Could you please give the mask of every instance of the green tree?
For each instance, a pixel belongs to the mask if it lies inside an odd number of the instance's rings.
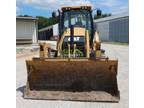
[[[99,16],[96,14],[94,15],[94,19],[98,19],[110,16],[113,14],[109,13],[104,13],[106,14],[101,14],[103,15]]]
[[[27,15],[18,15],[18,17],[31,17],[33,16]]]
[[[38,29],[39,29],[49,26],[53,25],[57,23],[58,23],[59,19],[58,21],[58,17],[51,17],[47,18],[42,16],[37,16],[38,20]]]

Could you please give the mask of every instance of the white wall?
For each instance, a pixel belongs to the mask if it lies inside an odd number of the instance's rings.
[[[59,34],[58,24],[54,24],[56,25],[53,25],[53,34],[54,36],[58,36]]]
[[[36,22],[33,20],[16,20],[16,39],[32,39],[32,42],[35,43],[36,43],[37,39],[37,31]]]

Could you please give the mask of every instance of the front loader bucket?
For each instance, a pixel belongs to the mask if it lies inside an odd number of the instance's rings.
[[[81,59],[57,59],[59,58],[47,59],[42,60],[38,58],[37,59],[29,60],[26,61],[28,78],[27,84],[24,95],[24,98],[35,99],[46,99],[65,100],[86,101],[101,101],[114,102],[118,102],[120,97],[119,98],[119,93],[117,83],[117,69],[118,61],[116,60],[101,60]]]

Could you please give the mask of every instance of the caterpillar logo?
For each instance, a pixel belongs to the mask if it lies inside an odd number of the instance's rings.
[[[80,37],[74,37],[74,41],[80,41]],[[70,37],[69,36],[68,41],[70,41]]]

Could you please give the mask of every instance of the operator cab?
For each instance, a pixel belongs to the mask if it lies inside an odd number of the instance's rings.
[[[79,28],[83,29],[88,30],[90,38],[90,43],[92,43],[94,31],[93,26],[93,20],[92,15],[91,6],[81,6],[77,7],[63,7],[61,8],[62,12],[60,16],[60,27],[59,25],[60,36],[66,31],[67,31],[69,28],[70,30],[72,25],[75,30],[75,28]],[[78,48],[80,52],[84,54],[81,55],[85,56],[85,47],[84,49],[85,44],[85,40],[84,36],[75,35],[74,38],[74,43],[76,44],[77,50]],[[63,41],[62,49],[64,49],[62,50],[68,49],[68,43],[70,43],[70,36],[66,36]]]
[[[92,15],[91,6],[82,6],[76,7],[77,6],[73,7],[62,7],[62,9],[60,10],[62,10],[60,25],[60,37],[66,29],[70,28],[71,24],[72,25],[75,27],[79,27],[84,28],[89,31],[90,39],[90,40],[93,39],[93,32],[94,34],[93,27],[93,20]]]

